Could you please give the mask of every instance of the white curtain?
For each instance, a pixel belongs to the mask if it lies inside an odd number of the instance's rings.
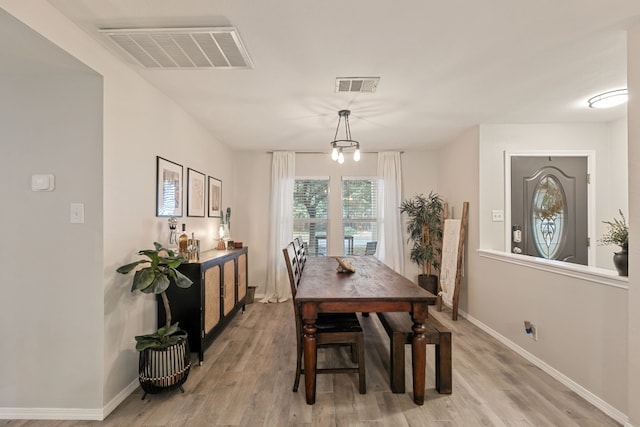
[[[265,297],[260,301],[264,303],[273,302],[282,302],[287,300],[291,297],[291,293],[288,276],[282,250],[292,240],[293,226],[293,204],[295,177],[295,152],[274,152],[272,156],[271,191],[269,226],[269,236],[267,258],[267,275]]]
[[[378,157],[377,173],[378,177],[378,242],[377,253],[380,260],[400,274],[404,274],[404,246],[402,240],[402,223],[399,209],[402,201],[402,180],[401,157],[400,152],[379,152]]]

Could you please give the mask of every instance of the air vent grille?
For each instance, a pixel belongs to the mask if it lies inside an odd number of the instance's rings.
[[[115,43],[141,65],[146,68],[175,69],[214,68],[230,69],[247,68],[252,69],[253,65],[236,29],[231,27],[212,28],[173,28],[151,29],[101,29],[100,32],[105,34]]]
[[[344,93],[363,92],[371,93],[375,92],[379,83],[380,77],[346,77],[344,78],[336,78],[336,83],[335,88],[336,92],[340,93]]]

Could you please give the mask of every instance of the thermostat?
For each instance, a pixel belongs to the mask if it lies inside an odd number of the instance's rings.
[[[55,182],[54,175],[50,174],[34,174],[31,178],[31,187],[32,191],[53,191],[55,187]]]

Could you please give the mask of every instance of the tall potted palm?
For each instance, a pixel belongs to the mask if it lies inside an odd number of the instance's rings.
[[[407,242],[411,242],[412,246],[410,254],[410,260],[422,268],[422,273],[418,277],[419,285],[433,294],[437,294],[438,286],[438,278],[435,272],[440,266],[441,243],[443,232],[442,222],[443,206],[443,200],[437,193],[432,192],[426,197],[421,194],[402,202],[400,212],[407,215],[406,226],[408,237]]]
[[[142,388],[145,393],[144,398],[147,393],[157,393],[178,388],[183,391],[182,385],[186,380],[190,370],[190,354],[186,332],[179,329],[178,323],[172,324],[169,301],[165,292],[172,284],[181,288],[189,288],[193,282],[176,268],[185,261],[184,257],[175,254],[172,250],[164,248],[160,243],[154,242],[154,249],[139,250],[138,254],[147,257],[120,267],[115,271],[124,275],[135,270],[131,288],[131,292],[139,291],[146,294],[156,294],[163,302],[166,315],[166,323],[158,328],[154,333],[136,336],[136,348],[139,352],[139,380]]]

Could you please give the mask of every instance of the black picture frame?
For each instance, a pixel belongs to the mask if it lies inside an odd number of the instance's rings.
[[[183,217],[183,204],[182,200],[183,192],[183,166],[179,164],[156,155],[157,159],[156,164],[157,168],[156,175],[156,217]]]
[[[206,186],[205,188],[206,178],[205,174],[193,169],[187,167],[187,216],[192,217],[204,217],[205,215],[206,204],[205,200]]]
[[[208,216],[211,217],[222,218],[222,181],[209,175],[208,180]]]

